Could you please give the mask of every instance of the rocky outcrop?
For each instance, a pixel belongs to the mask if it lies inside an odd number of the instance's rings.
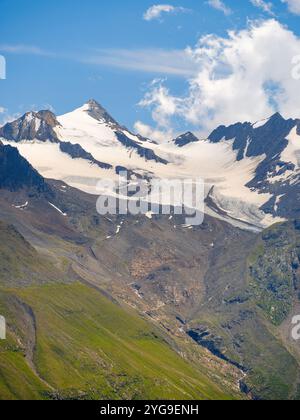
[[[235,124],[227,127],[223,126],[219,127],[210,134],[209,139],[211,142],[216,143],[223,141],[232,141],[232,147],[237,153],[237,160],[240,161],[246,158],[250,158],[261,157],[262,159],[255,171],[253,178],[246,186],[251,190],[269,194],[271,196],[270,200],[261,207],[265,213],[285,218],[298,218],[300,214],[299,198],[300,194],[300,183],[299,172],[293,162],[282,160],[282,154],[288,146],[289,142],[288,137],[295,127],[299,136],[300,128],[300,124],[299,120],[290,119],[286,120],[278,112],[270,118],[259,123],[253,124],[248,122]]]
[[[86,104],[90,107],[89,108],[86,112],[93,118],[101,122],[104,122],[108,124],[117,128],[119,127],[119,124],[112,117],[98,102],[93,99],[90,99]]]
[[[145,147],[133,140],[126,136],[123,132],[119,131],[116,131],[116,135],[120,143],[124,145],[125,147],[129,149],[133,149],[137,151],[138,155],[148,161],[151,160],[166,165],[168,164],[168,161],[156,155],[154,151]]]
[[[173,140],[175,145],[179,147],[183,147],[191,143],[198,142],[199,140],[193,133],[189,132],[186,133],[180,136]]]
[[[19,142],[23,140],[29,140],[50,141],[54,143],[58,142],[57,136],[54,130],[55,127],[59,125],[58,121],[53,113],[49,111],[42,111],[38,112],[29,112],[24,115],[20,118],[10,123],[5,124],[0,130],[0,138],[10,141]]]
[[[64,153],[68,154],[72,159],[79,159],[79,158],[87,160],[103,169],[112,169],[112,165],[98,161],[91,154],[87,152],[78,144],[73,144],[69,142],[60,142],[59,146],[61,151]]]
[[[42,176],[20,155],[17,149],[8,145],[6,147],[0,142],[0,188],[7,189],[11,191],[15,191],[24,188],[36,191],[38,193],[49,193],[51,192],[49,187]]]
[[[214,355],[222,360],[227,362],[241,370],[241,371],[246,372],[247,370],[246,368],[235,361],[229,358],[225,353],[223,349],[224,343],[222,338],[216,336],[203,326],[199,326],[199,327],[195,329],[191,329],[187,331],[188,335],[198,344],[210,351]]]

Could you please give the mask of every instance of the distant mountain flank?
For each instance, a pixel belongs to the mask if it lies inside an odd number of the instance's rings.
[[[254,172],[253,177],[246,185],[251,190],[255,190],[265,194],[270,194],[270,198],[262,207],[265,212],[274,215],[282,217],[298,217],[300,213],[299,199],[300,187],[299,167],[300,161],[300,120],[295,120],[291,119],[285,120],[278,112],[268,119],[260,121],[255,124],[247,123],[238,123],[228,127],[222,126],[213,131],[209,137],[209,140],[214,143],[224,142],[231,142],[233,150],[237,152],[237,161],[241,161],[246,158],[251,158],[262,157]]]
[[[18,189],[25,188],[38,193],[49,193],[50,190],[42,176],[21,156],[16,148],[9,145],[4,145],[0,141],[0,188],[5,188],[11,191],[17,191]]]

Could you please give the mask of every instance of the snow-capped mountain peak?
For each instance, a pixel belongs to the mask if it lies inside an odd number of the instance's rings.
[[[89,99],[83,107],[88,114],[88,115],[97,120],[100,122],[108,124],[116,127],[119,126],[119,125],[106,110],[106,109],[95,100],[93,99]]]
[[[57,140],[54,128],[59,126],[59,122],[57,120],[55,115],[50,111],[43,110],[38,112],[28,112],[21,117],[14,121],[10,123],[5,124],[0,130],[0,137],[7,139],[7,140],[19,142],[25,140],[35,140],[56,142]]]
[[[85,191],[96,193],[96,184],[103,178],[112,178],[116,180],[121,168],[127,169],[130,174],[135,173],[142,176],[156,171],[156,166],[166,166],[169,162],[159,155],[152,142],[132,133],[117,123],[99,103],[94,100],[90,100],[82,106],[69,113],[57,117],[49,111],[31,112],[24,115],[15,121],[6,125],[0,129],[0,139],[6,144],[17,146],[20,152],[44,177],[61,180]]]
[[[101,105],[94,100],[90,100],[81,107],[70,113],[58,117],[60,126],[56,128],[57,137],[62,141],[67,141],[80,144],[84,149],[88,150],[98,159],[110,162],[113,161],[113,166],[125,166],[129,163],[130,169],[144,168],[145,161],[154,161],[161,164],[167,164],[167,161],[156,154],[151,147],[152,143],[146,139],[132,133],[127,129],[119,125],[108,113]]]
[[[60,180],[87,192],[97,193],[96,185],[102,178],[110,178],[116,180],[121,169],[127,169],[129,173],[147,178],[189,179],[202,178],[205,183],[207,195],[207,211],[211,214],[242,226],[249,224],[259,227],[264,227],[282,218],[298,217],[300,213],[298,198],[300,194],[300,120],[285,119],[277,113],[267,119],[256,122],[239,122],[227,127],[223,125],[214,130],[206,140],[200,140],[192,132],[187,132],[168,144],[157,144],[131,132],[116,121],[99,103],[92,99],[73,111],[57,117],[49,111],[31,112],[0,129],[0,138],[6,144],[17,146],[21,155],[27,159],[44,177]]]

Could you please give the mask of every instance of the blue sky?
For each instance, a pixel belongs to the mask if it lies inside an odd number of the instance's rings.
[[[269,13],[266,8],[254,6],[250,0],[224,0],[221,5],[217,0],[152,1],[144,0],[50,0],[0,0],[0,52],[7,60],[7,80],[0,80],[0,108],[5,108],[2,119],[33,109],[52,107],[58,115],[72,110],[90,98],[95,98],[105,106],[112,115],[131,129],[138,120],[161,129],[169,130],[170,119],[163,121],[151,113],[161,112],[157,99],[149,99],[149,86],[154,79],[163,78],[164,98],[189,99],[192,79],[197,75],[199,63],[182,56],[184,49],[189,46],[193,49],[200,38],[209,33],[226,40],[228,30],[241,31],[249,26],[249,21],[274,19],[294,33],[296,37],[300,36],[300,17],[295,9],[299,0],[291,0],[292,9],[288,10],[288,4],[278,0],[264,2],[273,12]],[[176,131],[191,126],[196,129],[202,123],[191,117],[187,121],[176,111],[170,116],[177,121]],[[145,13],[151,6],[160,4],[172,6],[172,11],[162,12],[158,19],[145,20]],[[144,107],[138,105],[145,96]],[[257,0],[257,6],[264,4]]]

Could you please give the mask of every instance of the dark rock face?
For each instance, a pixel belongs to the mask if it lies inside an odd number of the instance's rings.
[[[23,188],[34,190],[39,193],[50,193],[50,189],[43,178],[39,174],[19,153],[16,148],[9,146],[4,146],[1,142],[0,147],[0,188],[12,191],[16,191]]]
[[[118,131],[116,131],[116,135],[120,143],[122,143],[126,148],[131,149],[135,149],[140,157],[145,158],[145,160],[153,160],[157,162],[158,163],[164,164],[168,164],[168,161],[156,155],[154,151],[150,149],[144,147],[140,144],[136,142],[128,137],[122,132]]]
[[[109,124],[117,127],[119,125],[111,116],[98,102],[93,99],[92,99],[87,102],[87,105],[89,105],[89,110],[86,111],[90,116],[99,121],[104,121]]]
[[[198,142],[199,140],[193,133],[189,132],[186,133],[178,137],[174,140],[175,145],[176,145],[179,147],[183,147],[189,144],[194,142]]]
[[[55,114],[48,110],[42,110],[37,113],[37,116],[47,123],[50,127],[55,127],[60,125],[56,118]]]
[[[296,230],[300,230],[300,220],[296,220],[295,219],[294,224]]]
[[[280,154],[288,144],[286,138],[290,132],[297,124],[297,120],[286,120],[278,113],[276,113],[263,125],[257,128],[252,124],[248,122],[235,124],[228,127],[222,126],[219,127],[210,134],[209,139],[212,143],[217,143],[224,139],[225,141],[234,140],[233,145],[233,149],[238,151],[237,159],[240,160],[246,157],[256,157],[265,154],[268,161],[274,156]]]
[[[294,120],[284,120],[279,114],[275,114],[265,125],[254,130],[247,152],[247,157],[253,157],[265,154],[266,156],[265,160],[259,165],[256,171],[256,176],[249,186],[256,186],[261,180],[267,176],[269,172],[273,172],[275,176],[278,175],[277,166],[279,166],[279,170],[281,175],[290,168],[280,160],[280,156],[288,144],[287,137],[291,131],[298,123]]]
[[[231,364],[236,367],[242,371],[246,372],[248,370],[242,366],[238,363],[236,361],[232,360],[225,355],[221,347],[225,345],[221,337],[214,336],[211,332],[200,326],[196,329],[192,329],[187,332],[190,337],[197,343],[208,350],[214,355],[219,358]]]
[[[58,142],[57,136],[53,128],[59,125],[58,121],[53,113],[49,111],[41,111],[37,113],[35,112],[30,112],[13,122],[7,123],[4,127],[0,128],[0,137],[1,137],[9,141],[19,142],[23,140],[31,140],[50,141],[54,143]]]
[[[277,112],[261,126],[252,125],[251,123],[238,123],[228,127],[222,126],[213,131],[208,139],[215,144],[223,140],[228,141],[233,139],[233,150],[237,150],[237,160],[241,160],[247,157],[263,157],[262,161],[257,167],[253,179],[246,185],[249,189],[257,191],[261,193],[268,193],[272,196],[268,202],[261,208],[265,213],[286,218],[295,218],[299,217],[300,211],[299,199],[300,195],[300,181],[295,165],[291,162],[284,162],[281,158],[282,153],[288,145],[287,138],[293,128],[297,127],[297,132],[300,133],[300,121],[291,119],[286,120]],[[285,181],[284,176],[295,171],[293,182]],[[273,181],[274,178],[278,180],[281,176],[283,180]]]
[[[91,154],[87,152],[78,144],[73,144],[69,142],[60,142],[60,149],[62,152],[67,154],[73,158],[71,159],[76,159],[81,158],[87,160],[103,169],[111,169],[112,167],[111,165],[101,162],[95,159]]]

